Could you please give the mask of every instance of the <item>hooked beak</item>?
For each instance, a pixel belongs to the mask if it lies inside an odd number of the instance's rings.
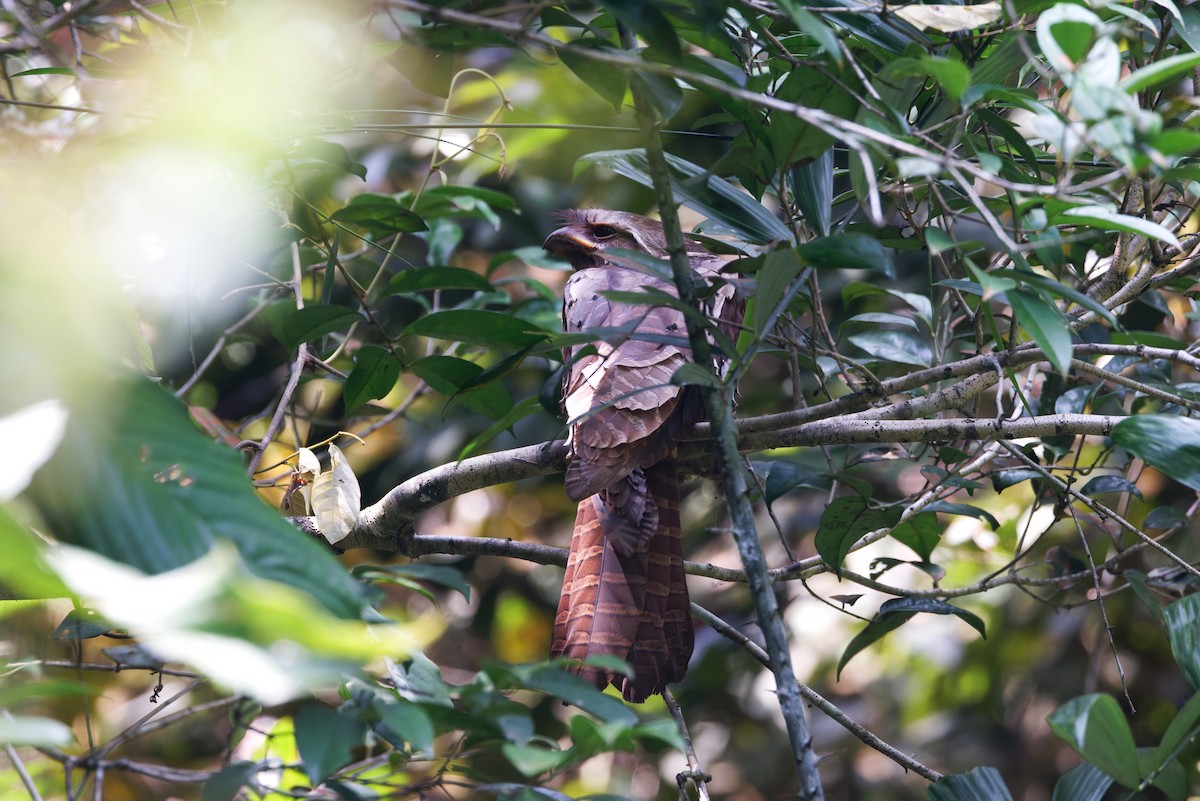
[[[576,227],[568,226],[556,230],[547,237],[542,246],[552,255],[567,260],[576,270],[587,268],[595,265],[597,260],[593,255],[598,249],[597,244],[592,240],[580,234]]]

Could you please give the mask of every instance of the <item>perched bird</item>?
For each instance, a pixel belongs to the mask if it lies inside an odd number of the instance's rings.
[[[564,290],[563,322],[566,333],[597,333],[601,338],[564,348],[563,404],[568,415],[570,454],[565,480],[566,493],[579,504],[554,630],[551,655],[583,660],[598,655],[616,656],[632,665],[633,677],[592,665],[578,667],[578,674],[602,689],[612,682],[628,701],[640,702],[684,676],[693,647],[693,632],[682,556],[678,476],[673,456],[679,431],[702,418],[702,405],[696,387],[673,385],[670,378],[692,358],[682,313],[673,308],[608,299],[604,293],[655,290],[677,296],[676,287],[651,268],[611,251],[621,249],[666,259],[668,254],[661,224],[641,215],[592,208],[560,212],[561,226],[544,241],[545,250],[568,261],[575,269]],[[695,272],[706,281],[714,277],[724,261],[697,244],[688,242],[688,258]],[[731,312],[733,287],[725,283],[710,296],[709,318],[721,318]]]

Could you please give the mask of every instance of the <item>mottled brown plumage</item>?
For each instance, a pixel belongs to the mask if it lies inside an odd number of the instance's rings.
[[[694,642],[682,556],[677,471],[671,458],[679,431],[700,418],[702,408],[694,389],[671,384],[672,375],[691,358],[682,312],[667,307],[624,303],[606,298],[604,293],[654,290],[676,295],[675,286],[646,267],[606,252],[617,249],[639,251],[664,260],[668,255],[660,223],[639,215],[607,210],[562,211],[562,226],[546,239],[545,249],[568,260],[575,269],[564,290],[563,328],[568,332],[603,333],[603,338],[565,349],[564,404],[570,424],[571,453],[564,483],[569,496],[580,503],[555,625],[552,654],[581,660],[601,654],[619,657],[633,666],[633,678],[591,666],[580,667],[578,673],[601,688],[612,682],[628,700],[638,702],[684,676]],[[711,279],[723,262],[695,243],[688,243],[689,262],[700,276]],[[727,284],[714,294],[710,316],[719,317],[728,311],[732,290]]]

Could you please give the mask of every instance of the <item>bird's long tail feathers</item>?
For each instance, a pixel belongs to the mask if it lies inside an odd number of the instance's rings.
[[[626,554],[616,548],[602,521],[616,517],[604,513],[599,495],[583,499],[579,505],[563,587],[556,617],[551,655],[583,660],[596,655],[612,655],[629,663],[635,672],[633,678],[595,666],[580,666],[578,675],[602,688],[613,682],[628,701],[640,702],[684,676],[693,646],[693,632],[683,565],[677,470],[670,459],[646,469],[645,491],[658,509],[658,526],[648,541]]]

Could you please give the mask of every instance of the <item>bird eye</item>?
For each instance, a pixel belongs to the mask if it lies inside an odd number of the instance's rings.
[[[593,235],[598,239],[609,239],[618,235],[619,233],[618,229],[612,226],[600,224],[601,225],[594,225],[591,230]]]

